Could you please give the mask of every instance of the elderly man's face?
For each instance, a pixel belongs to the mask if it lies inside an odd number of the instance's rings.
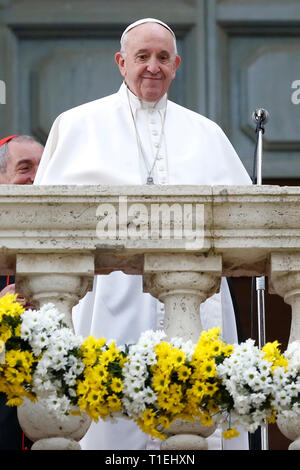
[[[138,26],[129,31],[128,33],[125,51],[125,56],[120,52],[116,54],[115,58],[121,73],[124,78],[130,90],[137,96],[145,101],[151,102],[158,101],[167,91],[172,81],[175,77],[177,69],[180,63],[180,57],[175,54],[173,36],[165,27],[155,23],[147,23]]]
[[[5,172],[0,172],[0,184],[33,184],[43,151],[43,147],[35,141],[23,141],[17,142],[13,140],[8,143],[8,149],[9,155],[7,159],[7,168]]]

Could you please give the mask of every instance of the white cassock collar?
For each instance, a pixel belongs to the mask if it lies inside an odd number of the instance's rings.
[[[119,91],[123,99],[124,100],[128,101],[127,96],[129,96],[130,102],[130,106],[135,116],[136,112],[141,109],[148,110],[164,110],[166,106],[167,102],[167,93],[157,102],[147,102],[142,100],[130,91],[125,82],[123,82],[121,86]]]

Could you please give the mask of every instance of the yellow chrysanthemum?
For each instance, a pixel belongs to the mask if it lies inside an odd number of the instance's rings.
[[[170,344],[167,342],[164,341],[155,346],[154,350],[155,350],[158,360],[163,360],[167,358],[170,354],[172,349]]]
[[[105,338],[103,338],[97,339],[91,336],[87,337],[89,338],[86,338],[82,345],[80,349],[80,351],[82,355],[82,359],[85,365],[87,365],[91,366],[95,364],[102,353],[102,348],[105,346],[106,342]]]
[[[184,351],[177,349],[173,349],[172,354],[172,358],[173,364],[175,368],[180,367],[184,364],[185,360],[185,355]]]
[[[158,420],[160,425],[164,427],[165,429],[169,429],[171,424],[171,422],[168,416],[164,415],[160,415],[162,416],[159,416]]]
[[[21,315],[25,310],[23,306],[19,303],[15,301],[17,300],[18,294],[9,294],[9,293],[4,296],[0,298],[0,322],[1,322],[4,315],[15,317],[17,317]]]
[[[200,382],[199,380],[195,382],[191,389],[187,392],[189,396],[190,399],[196,398],[199,400],[201,400],[205,394],[205,385],[201,380]]]
[[[204,412],[199,415],[199,416],[201,423],[205,425],[206,426],[211,426],[213,425],[213,421],[211,416],[208,412]]]
[[[178,379],[184,382],[186,382],[189,378],[192,372],[190,368],[184,365],[177,369]]]
[[[164,374],[159,372],[160,373],[155,374],[153,378],[153,382],[152,382],[154,390],[158,392],[161,391],[165,390],[168,386],[170,382],[169,378]]]
[[[110,396],[109,396],[107,400],[108,404],[112,411],[116,412],[121,410],[122,409],[122,405],[121,400],[117,397],[118,396],[114,394]]]
[[[238,432],[236,427],[229,429],[225,431],[223,431],[223,434],[222,432],[224,438],[228,440],[232,438],[237,437],[239,434],[239,432]]]
[[[14,397],[10,399],[6,402],[6,406],[17,407],[15,406],[20,406],[22,404],[23,400],[22,398],[18,397]]]
[[[142,418],[145,426],[152,426],[155,421],[156,416],[154,411],[150,409],[147,409],[143,411]]]
[[[282,355],[280,349],[279,350],[280,342],[279,344],[277,340],[276,341],[267,343],[263,346],[262,351],[264,354],[264,359],[268,360],[269,362],[273,363],[272,367],[272,371],[278,367],[282,367],[286,368],[288,366],[288,362],[286,358]]]
[[[218,383],[209,383],[208,385],[207,383],[206,390],[206,394],[210,396],[213,396],[218,389],[219,388],[217,384]]]
[[[122,391],[123,387],[123,384],[121,379],[119,378],[113,378],[110,386],[112,390],[113,391],[117,393]]]
[[[85,379],[84,381],[78,381],[77,386],[77,395],[86,395],[89,391],[90,388],[88,383]]]

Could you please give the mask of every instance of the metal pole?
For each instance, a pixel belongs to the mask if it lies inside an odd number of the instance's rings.
[[[266,332],[265,317],[265,300],[264,296],[265,290],[265,277],[264,276],[256,278],[257,301],[258,315],[258,345],[260,349],[265,345],[266,341],[266,337],[265,330]],[[261,450],[268,450],[269,446],[268,445],[268,426],[266,422],[264,426],[261,427]]]
[[[256,277],[257,304],[258,316],[258,345],[260,349],[265,345],[266,340],[265,309],[265,276]],[[262,136],[264,132],[264,124],[267,120],[268,114],[264,109],[257,109],[253,115],[253,119],[257,122],[257,126],[256,130],[257,134],[256,161],[256,185],[261,185],[262,183]],[[261,450],[268,450],[268,429],[267,424],[261,428]]]

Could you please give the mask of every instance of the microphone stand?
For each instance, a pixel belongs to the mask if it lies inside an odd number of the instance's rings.
[[[256,133],[257,135],[254,159],[253,178],[253,183],[257,185],[262,185],[262,152],[263,142],[264,126],[268,119],[268,112],[263,109],[256,109],[252,117],[256,125]],[[265,276],[255,278],[257,298],[258,331],[258,345],[260,349],[266,344],[265,321]],[[261,427],[261,450],[268,450],[268,425]],[[254,284],[252,281],[252,287]]]

